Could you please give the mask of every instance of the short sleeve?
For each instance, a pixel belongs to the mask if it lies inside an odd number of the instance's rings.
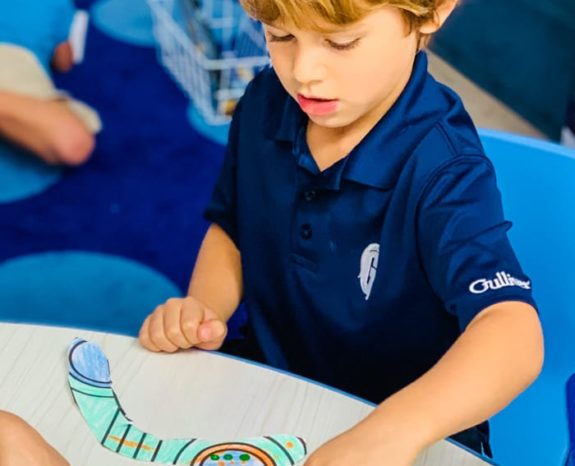
[[[418,209],[417,230],[419,253],[430,284],[449,312],[457,316],[461,328],[464,329],[479,312],[490,305],[509,300],[526,302],[536,307],[532,297],[530,279],[524,274],[508,239],[507,232],[512,225],[504,217],[500,193],[497,187],[493,166],[486,157],[477,155],[455,158],[437,171],[424,190]]]
[[[211,223],[214,223],[221,227],[235,244],[239,248],[238,242],[237,213],[237,196],[236,192],[237,182],[236,178],[237,174],[237,157],[241,108],[241,99],[236,107],[230,127],[229,136],[222,167],[220,172],[210,201],[204,213],[204,218]]]

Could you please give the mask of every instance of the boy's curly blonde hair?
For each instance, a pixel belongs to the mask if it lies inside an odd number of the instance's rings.
[[[328,33],[325,25],[343,26],[348,25],[360,20],[368,13],[384,5],[396,7],[402,10],[409,31],[418,30],[421,25],[435,18],[438,7],[449,0],[239,0],[248,14],[254,18],[268,24],[278,21],[288,24],[300,29],[310,29]],[[420,33],[420,45],[425,45],[429,38]]]

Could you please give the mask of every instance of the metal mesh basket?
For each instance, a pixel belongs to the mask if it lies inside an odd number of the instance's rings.
[[[207,123],[215,125],[228,123],[234,108],[249,82],[258,71],[269,63],[264,37],[260,24],[250,18],[245,14],[236,0],[147,0],[152,13],[155,36],[159,46],[159,60],[189,97]]]

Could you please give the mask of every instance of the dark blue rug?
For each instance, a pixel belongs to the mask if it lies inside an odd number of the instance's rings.
[[[154,307],[176,291],[181,295],[185,292],[199,246],[207,225],[202,218],[202,212],[210,196],[223,156],[223,147],[197,134],[187,121],[188,100],[157,62],[156,50],[150,47],[130,45],[107,36],[91,25],[88,34],[85,62],[66,75],[57,77],[57,85],[98,109],[105,129],[98,135],[96,151],[90,161],[79,168],[63,170],[58,176],[47,174],[49,182],[43,191],[9,202],[0,202],[0,320],[44,322],[102,329],[127,334],[135,334],[144,318]],[[130,279],[158,290],[145,300],[124,288]],[[65,275],[73,270],[82,271],[82,259],[88,273],[84,279]],[[65,264],[57,257],[58,252],[67,258]],[[127,300],[121,306],[112,300]],[[69,263],[71,251],[74,258],[74,264]],[[101,256],[95,265],[94,254]],[[118,273],[117,267],[122,268],[124,275]]]

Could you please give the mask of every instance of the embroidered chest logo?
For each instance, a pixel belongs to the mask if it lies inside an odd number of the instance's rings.
[[[361,256],[360,265],[360,272],[358,276],[361,288],[365,296],[365,300],[369,299],[375,279],[378,265],[379,253],[380,247],[378,243],[372,243],[365,248]]]

